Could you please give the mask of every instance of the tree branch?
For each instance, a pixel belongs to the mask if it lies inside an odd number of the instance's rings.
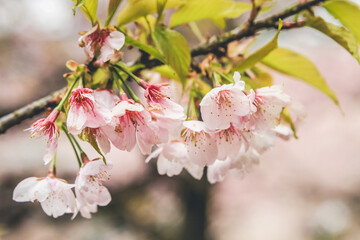
[[[215,51],[220,48],[226,47],[227,44],[233,41],[242,39],[243,38],[255,35],[257,31],[268,28],[276,27],[279,19],[283,19],[298,13],[304,10],[329,0],[313,0],[305,3],[300,3],[277,14],[265,19],[251,24],[247,24],[240,29],[236,29],[216,38],[212,41],[201,45],[191,51],[191,56],[194,57],[207,54]],[[45,97],[31,103],[15,111],[0,118],[0,134],[5,133],[7,129],[8,129],[28,118],[30,118],[44,111],[47,107],[51,107],[55,106],[59,99],[55,100],[57,98],[63,93],[65,89],[61,89]],[[159,62],[151,60],[153,61],[147,61],[145,65],[148,67],[153,67],[159,65]],[[298,24],[287,25],[285,23],[284,28],[287,29],[302,26]]]
[[[49,95],[44,97],[29,104],[13,112],[3,116],[0,119],[0,134],[5,133],[7,129],[8,129],[28,118],[30,118],[44,111],[46,108],[51,107],[55,107],[57,103],[61,100],[59,97],[65,90],[67,88],[63,88],[54,92]]]
[[[298,13],[310,7],[315,6],[322,2],[329,1],[327,0],[313,0],[308,2],[296,5],[292,7],[287,9],[280,13],[272,16],[263,20],[257,22],[253,24],[247,24],[241,28],[233,30],[223,35],[216,38],[212,41],[208,43],[202,45],[196,48],[191,51],[191,56],[193,57],[201,55],[207,54],[214,51],[219,48],[224,47],[229,43],[233,41],[242,39],[243,38],[255,35],[256,31],[263,30],[261,29],[271,28],[275,26],[279,19],[284,19],[288,17]]]

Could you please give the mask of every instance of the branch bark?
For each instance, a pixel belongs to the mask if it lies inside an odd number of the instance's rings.
[[[279,19],[283,19],[298,13],[304,10],[329,0],[312,0],[304,3],[300,3],[277,14],[265,19],[251,24],[247,24],[241,28],[233,30],[207,43],[201,45],[195,48],[191,52],[191,56],[194,57],[207,54],[215,51],[220,48],[224,47],[229,43],[236,40],[240,40],[246,37],[255,35],[257,31],[264,29],[276,27]],[[7,115],[0,117],[0,134],[6,133],[6,130],[20,123],[24,120],[32,117],[42,112],[49,107],[55,106],[58,101],[54,100],[57,98],[66,90],[62,89],[57,91],[56,91],[45,97],[31,103]],[[155,66],[159,64],[158,62],[148,61],[145,65],[153,65]],[[284,26],[287,29],[300,26],[295,25],[293,26]]]

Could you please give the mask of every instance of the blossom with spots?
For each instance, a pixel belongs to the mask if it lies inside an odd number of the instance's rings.
[[[112,128],[106,128],[105,131],[112,143],[121,150],[131,151],[137,143],[140,149],[143,154],[150,154],[153,145],[167,141],[161,138],[165,136],[158,134],[158,127],[152,119],[150,112],[146,110],[142,104],[138,103],[131,99],[128,99],[126,95],[122,93],[121,99],[112,110],[113,118],[112,123],[111,121]]]
[[[84,48],[87,55],[91,61],[95,56],[98,63],[102,64],[109,61],[114,55],[116,51],[119,51],[125,43],[125,38],[124,34],[120,32],[113,28],[109,27],[101,29],[98,25],[96,25],[82,36],[79,39],[79,46]]]
[[[77,207],[78,211],[74,213],[73,219],[79,211],[82,216],[86,218],[91,218],[91,213],[95,213],[97,210],[97,206],[106,206],[111,200],[111,196],[107,188],[103,186],[103,182],[109,179],[109,172],[112,168],[112,164],[108,162],[106,164],[100,159],[95,159],[90,161],[88,160],[85,161],[79,172],[75,182],[75,188]]]
[[[184,138],[186,147],[190,161],[200,166],[204,166],[212,164],[217,158],[218,154],[218,150],[216,145],[216,141],[214,136],[214,132],[208,129],[204,122],[195,120],[191,120],[189,121],[184,121],[183,125],[184,125],[185,129],[183,130],[182,135]]]
[[[72,184],[68,184],[65,180],[57,178],[52,175],[48,175],[50,176],[40,178],[36,177],[30,177],[25,179],[18,184],[15,188],[13,194],[13,200],[17,202],[38,201],[41,205],[42,208],[47,215],[56,218],[65,214],[66,213],[72,213],[76,212],[76,203],[74,194],[71,189],[76,185]]]
[[[240,81],[240,75],[237,71],[234,74],[234,84],[225,84],[221,86],[213,88],[212,90],[205,95],[200,104],[201,115],[203,120],[208,128],[213,130],[218,129],[226,129],[230,127],[230,123],[235,122],[237,117],[242,116],[246,116],[250,111],[250,104],[249,99],[244,92],[245,83],[242,81]]]
[[[158,148],[147,157],[146,162],[148,162],[152,159],[158,157],[157,162],[157,167],[159,174],[164,175],[171,177],[175,175],[179,175],[184,168],[196,179],[201,179],[203,172],[203,167],[196,164],[191,161],[190,160],[185,143],[181,140],[174,140],[165,144],[161,144]]]
[[[280,85],[272,85],[274,86],[260,88],[253,90],[251,90],[248,96],[250,100],[251,104],[251,110],[249,114],[240,118],[240,124],[245,130],[255,131],[263,133],[272,129],[276,127],[279,123],[280,118],[280,114],[284,108],[290,103],[290,97],[283,92],[283,87]]]
[[[59,129],[55,122],[59,114],[59,110],[55,109],[49,114],[49,116],[45,118],[43,118],[33,123],[29,129],[28,129],[31,133],[31,137],[35,137],[36,136],[38,137],[47,136],[46,154],[44,155],[43,159],[45,164],[48,164],[53,158],[56,152],[57,147],[58,145]]]

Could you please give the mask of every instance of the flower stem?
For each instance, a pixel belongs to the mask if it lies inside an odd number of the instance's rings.
[[[58,109],[56,110],[61,111],[63,107],[64,104],[70,96],[72,92],[72,90],[75,86],[79,78],[78,76],[74,81],[70,88],[68,88],[67,93],[66,91],[65,95],[55,109]]]
[[[55,176],[56,174],[56,152],[55,154],[52,161],[51,167],[49,171],[49,175]]]
[[[77,159],[79,166],[80,167],[82,166],[82,162],[79,156],[75,146],[73,142],[71,136],[70,138],[70,134],[69,134],[65,125],[62,125],[62,129],[65,133],[73,149]]]
[[[128,75],[132,78],[139,84],[140,84],[141,80],[140,78],[135,75],[128,69],[126,65],[122,63],[118,63],[117,65],[113,65]]]
[[[122,83],[125,87],[128,92],[133,100],[136,102],[140,102],[140,100],[133,91],[122,77],[121,74],[119,74],[116,70],[114,71],[117,76],[121,81]]]

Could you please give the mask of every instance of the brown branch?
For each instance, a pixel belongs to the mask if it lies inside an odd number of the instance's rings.
[[[304,10],[329,0],[313,0],[307,2],[298,4],[266,19],[251,24],[247,24],[239,30],[234,30],[227,33],[222,36],[218,37],[214,40],[199,46],[191,51],[191,56],[194,57],[210,53],[215,52],[219,49],[226,47],[228,43],[236,40],[255,35],[257,31],[268,28],[273,28],[277,26],[279,19],[283,19],[298,13]],[[5,133],[7,129],[8,129],[28,118],[30,118],[44,111],[48,107],[53,107],[58,102],[55,100],[65,89],[61,89],[47,96],[27,105],[24,107],[4,116],[0,117],[0,134]],[[153,67],[162,64],[158,61],[148,60],[145,63],[146,67]],[[300,24],[284,24],[284,29],[299,27],[302,25]]]
[[[327,0],[313,0],[302,4],[298,4],[292,7],[287,9],[280,13],[272,16],[263,20],[257,22],[253,24],[248,24],[243,27],[239,30],[239,29],[231,31],[219,37],[210,42],[200,46],[192,50],[191,53],[192,57],[207,54],[214,51],[219,48],[224,47],[229,43],[233,41],[242,39],[243,38],[255,35],[257,31],[268,28],[272,28],[280,19],[284,19],[288,17],[298,13],[313,6],[315,6],[322,2],[329,1]]]
[[[8,129],[20,123],[24,120],[32,117],[44,111],[46,108],[51,107],[55,107],[56,105],[60,100],[59,96],[64,92],[66,88],[64,88],[54,92],[49,95],[44,97],[29,104],[13,112],[3,116],[0,119],[0,134],[5,133],[7,129]]]

